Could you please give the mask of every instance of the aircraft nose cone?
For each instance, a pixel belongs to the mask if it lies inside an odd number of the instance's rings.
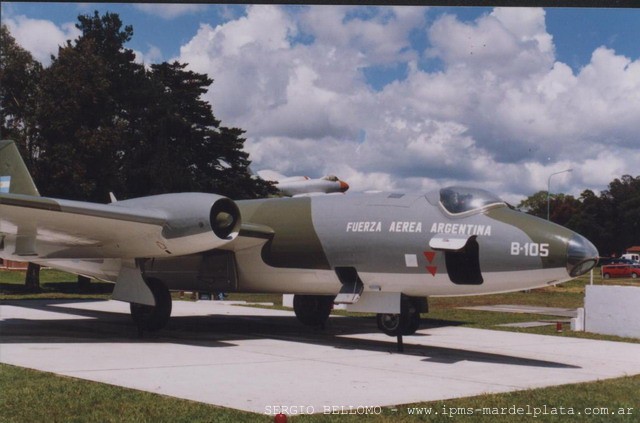
[[[340,184],[340,190],[341,192],[345,192],[349,189],[349,185],[345,182],[340,180],[339,182]]]
[[[580,235],[577,234],[572,237],[568,243],[567,252],[567,270],[570,276],[575,277],[586,273],[592,269],[597,263],[599,255],[595,246],[588,240]]]

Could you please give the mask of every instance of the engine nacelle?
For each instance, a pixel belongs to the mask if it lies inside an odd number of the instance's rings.
[[[239,210],[235,203],[228,198],[213,194],[195,193],[177,193],[152,196],[123,201],[112,204],[116,207],[123,207],[135,209],[144,209],[165,221],[161,231],[155,235],[155,244],[151,254],[146,254],[141,257],[158,257],[171,255],[177,256],[206,251],[222,247],[235,239],[238,235],[241,223],[241,218]],[[148,237],[145,244],[149,243]]]

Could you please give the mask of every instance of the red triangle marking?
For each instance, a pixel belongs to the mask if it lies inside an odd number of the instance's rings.
[[[435,276],[437,271],[437,266],[426,266],[427,271],[433,276]]]
[[[436,253],[433,251],[428,251],[423,253],[428,262],[431,263],[432,263]]]

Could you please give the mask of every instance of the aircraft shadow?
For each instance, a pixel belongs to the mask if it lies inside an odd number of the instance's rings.
[[[173,316],[166,329],[156,332],[146,332],[140,337],[136,326],[127,314],[106,311],[78,309],[64,304],[89,303],[102,300],[21,300],[17,301],[2,301],[1,304],[61,313],[79,318],[33,320],[25,319],[0,319],[0,342],[5,344],[26,343],[168,343],[214,348],[238,346],[237,340],[270,339],[333,347],[341,349],[375,351],[390,353],[397,353],[396,339],[391,337],[386,340],[358,339],[349,336],[373,333],[379,333],[374,319],[367,317],[331,317],[325,329],[305,327],[293,316],[268,316],[234,315]],[[580,368],[571,364],[463,349],[449,348],[412,344],[411,338],[429,336],[423,333],[404,337],[404,355],[423,357],[422,362],[452,364],[463,361],[547,368]],[[420,328],[426,329],[461,323],[427,320]]]

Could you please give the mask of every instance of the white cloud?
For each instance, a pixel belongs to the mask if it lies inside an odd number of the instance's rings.
[[[471,69],[475,72],[488,72],[499,77],[523,77],[546,70],[553,62],[553,48],[550,36],[546,33],[544,21],[544,12],[536,9],[527,9],[509,8],[507,9],[496,9],[492,14],[480,17],[477,21],[471,24],[461,22],[455,16],[447,15],[437,20],[428,30],[429,38],[433,46],[428,54],[442,59],[448,67],[456,67]]]
[[[78,37],[81,33],[73,23],[66,23],[59,26],[48,20],[32,19],[22,15],[2,19],[2,23],[6,25],[17,42],[21,46],[32,54],[34,58],[46,66],[50,64],[51,60],[51,55],[57,55],[58,47],[65,45],[67,40],[72,40]]]
[[[413,57],[415,53],[408,52],[409,43],[408,36],[411,30],[423,24],[425,8],[398,7],[394,8],[377,8],[365,17],[361,17],[356,14],[350,19],[346,19],[350,13],[362,9],[354,7],[321,7],[312,7],[301,16],[300,23],[304,30],[313,34],[318,44],[331,46],[337,50],[354,52],[362,65],[386,64]]]
[[[206,5],[188,4],[134,4],[134,7],[139,10],[148,14],[156,16],[166,20],[170,20],[184,15],[200,13],[206,9]]]
[[[542,9],[498,8],[472,22],[462,22],[454,16],[442,16],[427,27],[423,8],[398,8],[308,7],[294,10],[273,6],[248,6],[245,16],[215,27],[204,24],[193,39],[181,49],[179,60],[190,63],[194,70],[210,74],[215,80],[209,96],[217,116],[228,126],[237,125],[247,130],[247,147],[256,168],[271,168],[286,174],[308,173],[317,176],[332,172],[349,181],[353,190],[405,188],[423,190],[450,183],[469,183],[495,190],[516,203],[515,199],[546,188],[548,174],[572,166],[574,173],[553,179],[558,187],[578,195],[585,188],[600,189],[620,174],[637,172],[637,124],[640,120],[640,64],[603,47],[594,52],[591,62],[577,73],[556,59],[552,36],[546,31],[545,14]],[[393,82],[377,92],[367,85],[362,69],[370,66],[405,63],[410,69],[406,79]],[[420,52],[411,49],[410,33],[423,30],[432,45],[426,54],[443,62],[442,71],[426,71],[417,66]],[[295,41],[300,34],[307,38],[303,43]]]
[[[149,65],[162,62],[163,56],[161,50],[157,46],[153,45],[149,45],[146,53],[137,50],[133,50],[135,57],[135,62],[142,64]]]
[[[640,121],[640,60],[630,59],[605,46],[596,49],[587,65],[576,71],[559,61],[541,9],[499,7],[469,23],[450,15],[428,20],[427,8],[391,7],[366,8],[322,6],[304,7],[248,6],[242,16],[228,16],[228,22],[215,26],[203,22],[194,37],[182,46],[177,60],[188,63],[193,70],[209,74],[215,81],[206,97],[213,105],[215,114],[227,126],[238,126],[247,130],[247,147],[256,169],[271,168],[285,174],[336,174],[350,183],[353,191],[384,189],[429,190],[443,184],[472,184],[494,190],[512,202],[546,187],[548,174],[570,167],[575,171],[553,179],[558,190],[579,194],[584,189],[602,190],[612,180],[626,173],[637,174],[639,155],[636,124]],[[5,22],[18,42],[46,65],[58,46],[80,34],[72,23],[56,26],[51,22],[7,14]],[[369,85],[363,69],[386,66],[408,68],[408,74],[376,91]],[[135,5],[166,19],[197,11],[188,5]],[[147,51],[136,51],[136,60],[149,64],[163,60],[159,47],[149,44]],[[422,37],[430,41],[426,52],[415,50],[411,40]],[[438,70],[421,69],[424,57],[440,63]]]

